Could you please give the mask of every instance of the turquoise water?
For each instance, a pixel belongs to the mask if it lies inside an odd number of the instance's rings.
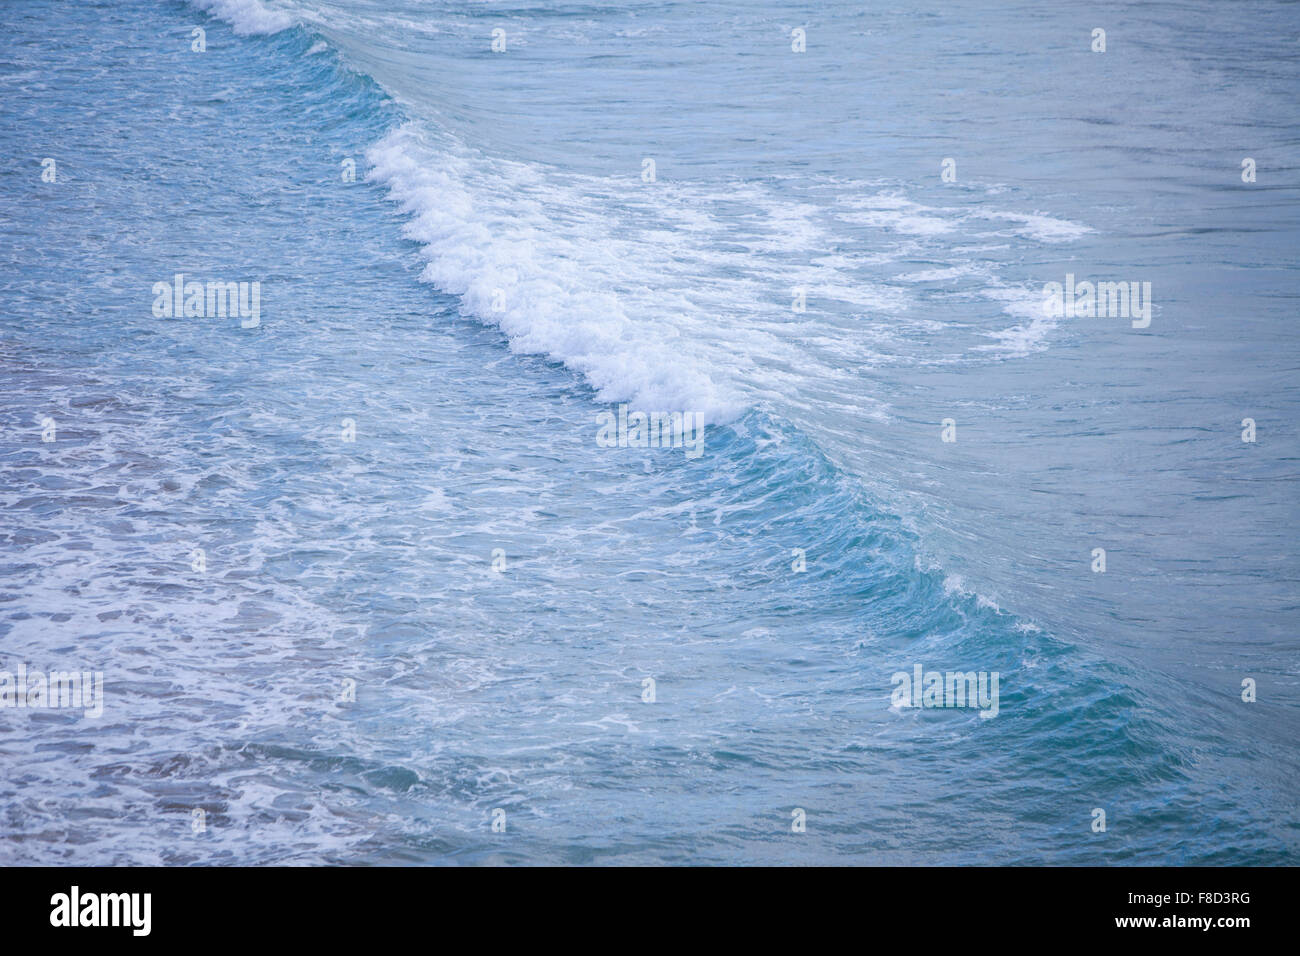
[[[1085,14],[1020,5],[910,4],[891,12],[715,3],[552,4],[129,2],[9,4],[0,19],[3,167],[0,195],[0,668],[102,670],[104,713],[0,708],[0,859],[18,863],[1026,863],[1271,864],[1296,862],[1296,470],[1297,14],[1286,4],[1102,6]],[[1044,316],[1041,289],[1067,275],[1152,283],[1152,322]],[[915,667],[1000,674],[999,712],[892,707],[893,674]],[[261,283],[260,320],[155,317],[153,285],[174,277]],[[598,416],[619,406],[706,416],[705,451],[600,447]]]

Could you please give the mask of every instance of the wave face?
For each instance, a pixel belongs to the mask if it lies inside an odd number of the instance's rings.
[[[0,205],[13,239],[1,292],[5,383],[0,439],[3,668],[77,662],[106,671],[106,715],[97,723],[0,710],[6,824],[0,857],[23,862],[1281,863],[1294,861],[1295,681],[1286,434],[1258,450],[1235,440],[1242,407],[1275,424],[1296,411],[1284,288],[1294,287],[1295,193],[1279,187],[1265,206],[1215,182],[1230,132],[1182,125],[1180,57],[1097,62],[1052,13],[869,12],[835,3],[804,20],[765,4],[460,4],[203,0],[189,5],[134,2],[55,17],[44,3],[23,7],[0,76],[15,113],[14,155],[60,155],[60,188],[8,171]],[[1159,290],[1152,327],[1043,315],[1041,286],[1069,274],[1148,280]],[[154,319],[152,285],[175,274],[263,281],[262,326]],[[598,414],[617,402],[638,410],[700,413],[709,423],[704,454],[598,446]],[[890,706],[895,675],[913,669],[1000,674],[1000,713]],[[1224,22],[1217,55],[1285,76],[1287,50]],[[1208,321],[1244,290],[1198,278],[1250,264],[1253,317],[1228,332]],[[1137,10],[1115,23],[1177,53],[1188,25]],[[1240,110],[1240,90],[1226,80],[1199,107]],[[1261,92],[1255,115],[1294,116],[1295,101]],[[1249,707],[1237,695],[1247,673],[1270,689]],[[1113,831],[1092,833],[1093,808],[1107,808]],[[1104,576],[1088,568],[1096,546],[1112,555]],[[37,441],[45,417],[58,422],[58,441]],[[790,833],[793,809],[807,811],[808,833]],[[508,840],[489,826],[497,808],[509,818]]]

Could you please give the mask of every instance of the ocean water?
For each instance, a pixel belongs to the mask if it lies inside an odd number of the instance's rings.
[[[856,4],[511,2],[118,0],[5,3],[0,37],[0,670],[103,672],[102,716],[70,708],[0,707],[0,862],[106,864],[1294,864],[1300,844],[1296,517],[1300,207],[1300,14],[1294,4]],[[702,415],[704,449],[601,447],[599,416],[620,407]],[[1150,283],[1150,320],[1046,314],[1042,289],[1067,279]],[[925,670],[998,673],[998,710],[897,706],[894,674]],[[258,281],[260,318],[157,316],[155,283]]]

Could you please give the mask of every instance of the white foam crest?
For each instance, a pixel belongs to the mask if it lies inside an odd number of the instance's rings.
[[[709,422],[728,422],[761,400],[777,402],[813,382],[845,380],[871,361],[865,341],[848,329],[838,331],[834,347],[808,348],[803,320],[791,310],[792,287],[803,283],[811,300],[832,298],[869,311],[907,307],[898,290],[861,283],[834,266],[807,264],[810,256],[831,242],[816,206],[783,200],[753,183],[713,187],[563,174],[531,165],[492,159],[431,137],[443,135],[413,122],[395,131],[370,150],[371,179],[385,186],[411,217],[405,234],[422,244],[427,265],[421,278],[460,298],[464,312],[503,329],[515,351],[550,356],[583,375],[604,402],[625,401],[642,410],[700,411]],[[724,215],[740,201],[749,212],[741,218]]]
[[[237,35],[267,35],[277,33],[294,25],[295,21],[290,14],[282,10],[269,8],[260,0],[190,0],[193,6],[229,23]]]
[[[604,401],[629,401],[643,409],[704,411],[711,421],[737,414],[736,397],[722,394],[692,354],[696,346],[669,322],[657,327],[635,321],[619,296],[617,278],[619,252],[635,253],[608,235],[565,234],[563,218],[583,218],[583,211],[566,203],[563,194],[542,198],[532,169],[514,167],[511,187],[496,197],[467,185],[474,172],[470,164],[450,154],[423,150],[408,128],[396,132],[371,150],[372,178],[389,187],[390,193],[412,217],[404,232],[422,245],[427,264],[421,278],[460,298],[467,313],[500,327],[517,351],[554,357],[585,376]],[[662,305],[665,313],[680,305],[665,296]],[[605,256],[597,247],[611,240]]]

